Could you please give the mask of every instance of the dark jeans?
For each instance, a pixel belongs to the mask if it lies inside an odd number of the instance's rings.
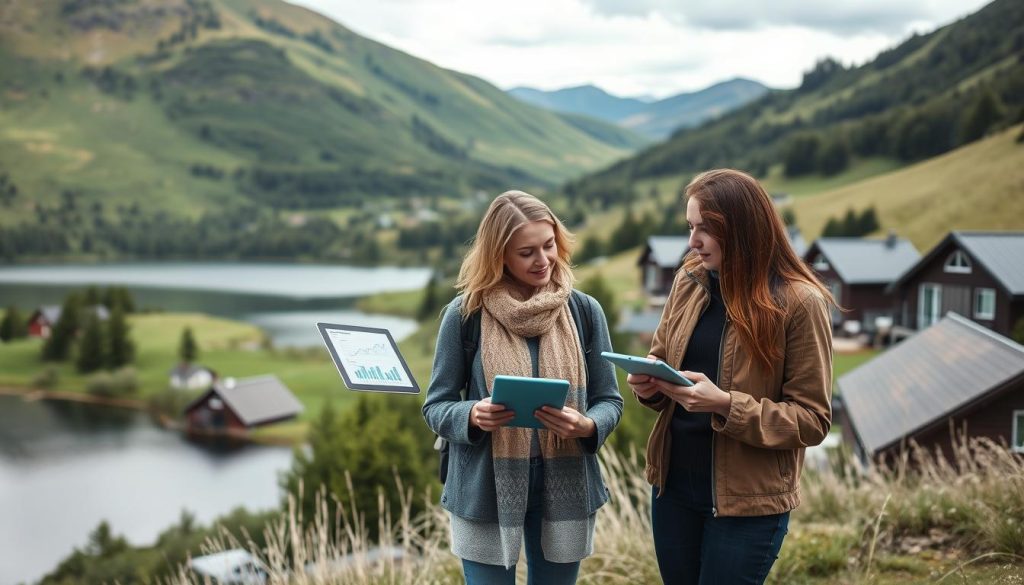
[[[525,549],[528,572],[527,585],[572,585],[576,583],[580,562],[568,563],[556,563],[547,561],[544,557],[541,545],[541,528],[543,512],[544,469],[542,459],[538,457],[530,460],[530,470],[529,491],[524,530]],[[485,564],[463,559],[463,568],[467,585],[514,585],[516,566],[506,569],[502,566]]]
[[[752,517],[714,517],[710,508],[694,506],[687,494],[667,488],[662,496],[652,498],[652,522],[655,550],[661,575],[665,585],[721,585],[762,585],[777,557],[788,529],[789,513]]]

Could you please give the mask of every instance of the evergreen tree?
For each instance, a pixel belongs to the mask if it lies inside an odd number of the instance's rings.
[[[973,104],[966,112],[962,121],[959,134],[959,144],[971,142],[984,137],[988,130],[1003,117],[1003,109],[997,97],[990,89],[986,87],[979,95]]]
[[[874,206],[864,209],[858,221],[858,229],[856,235],[861,236],[872,233],[880,229],[880,224],[877,217],[877,213]]]
[[[840,137],[829,142],[821,152],[818,166],[821,173],[826,176],[833,176],[843,171],[848,167],[849,161],[849,148],[845,139]]]
[[[599,272],[580,283],[579,290],[591,296],[601,305],[607,324],[613,348],[625,348],[628,339],[620,333],[616,331],[619,320],[619,315],[614,293],[608,286],[603,276]]]
[[[839,221],[835,218],[829,218],[823,231],[820,237],[841,237],[844,233],[843,228]]]
[[[52,326],[49,337],[42,347],[42,356],[45,361],[63,361],[69,357],[71,348],[79,327],[80,299],[73,293],[68,295],[62,307],[61,313],[56,323]]]
[[[132,341],[122,305],[118,303],[112,308],[108,324],[108,330],[109,350],[107,354],[108,360],[108,365],[112,370],[133,363],[135,355],[135,347]]]
[[[89,373],[103,368],[106,362],[103,333],[99,317],[90,308],[86,316],[81,338],[78,347],[78,354],[76,362],[76,369],[82,373]]]
[[[432,272],[430,277],[425,286],[422,299],[419,307],[417,311],[417,320],[424,321],[436,316],[440,308],[437,290],[437,272]]]
[[[592,236],[584,240],[580,250],[574,256],[574,260],[578,263],[583,263],[603,255],[605,251],[605,246],[602,240],[596,236]]]
[[[179,346],[179,356],[182,362],[191,363],[197,360],[199,355],[199,348],[190,327],[186,327],[182,333]]]
[[[858,235],[859,219],[856,213],[852,208],[849,207],[842,221],[842,236],[849,237],[855,237]]]
[[[622,221],[611,236],[608,246],[608,251],[612,254],[626,250],[638,244],[639,242],[638,237],[641,231],[640,226],[634,218],[633,213],[631,208],[627,208],[626,213]]]
[[[427,486],[435,484],[436,458],[432,448],[432,439],[422,422],[419,404],[398,397],[361,395],[356,403],[339,416],[329,402],[309,430],[309,450],[296,450],[291,471],[282,478],[282,486],[289,493],[297,494],[301,482],[304,490],[302,502],[304,520],[312,520],[315,509],[314,493],[322,487],[330,494],[344,502],[354,502],[360,515],[364,515],[367,529],[375,540],[378,532],[378,493],[383,495],[386,508],[393,518],[397,518],[400,505],[395,479],[399,477],[404,488],[416,496],[410,499],[414,515],[424,509],[422,494]],[[333,518],[334,504],[328,503],[329,508]],[[346,471],[351,477],[351,485],[346,479]]]
[[[21,338],[27,337],[28,333],[27,323],[16,306],[12,305],[6,309],[3,319],[0,322],[0,340],[5,342]]]
[[[796,225],[796,217],[795,212],[792,207],[786,207],[781,211],[781,216],[785,225],[788,226],[792,226]]]
[[[820,145],[820,140],[817,135],[806,133],[808,134],[799,134],[790,139],[785,149],[784,156],[784,171],[786,176],[793,177],[809,174],[816,170]]]
[[[102,299],[98,288],[94,285],[91,285],[86,288],[83,298],[83,307],[90,308],[102,304]]]

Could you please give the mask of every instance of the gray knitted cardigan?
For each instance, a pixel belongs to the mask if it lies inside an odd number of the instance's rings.
[[[446,309],[439,331],[431,379],[423,409],[428,426],[451,444],[448,478],[441,496],[441,505],[452,514],[452,552],[461,558],[488,564],[509,566],[509,552],[501,550],[495,480],[489,433],[468,427],[469,412],[475,402],[487,395],[479,352],[474,358],[471,372],[465,372],[461,335],[461,297],[457,297]],[[586,415],[595,421],[597,429],[595,436],[580,440],[583,456],[572,460],[548,462],[545,477],[562,477],[571,481],[546,482],[545,490],[555,503],[550,509],[557,529],[541,538],[545,559],[555,562],[576,562],[591,554],[594,514],[609,498],[601,476],[596,454],[620,419],[623,402],[618,390],[614,367],[599,355],[612,349],[603,312],[598,302],[591,297],[584,295],[590,304],[591,328],[591,351],[586,357],[589,378],[584,395],[579,396],[579,403],[588,405]],[[586,510],[569,514],[558,507],[558,496],[553,489],[585,489]],[[534,339],[528,341],[534,372],[539,369],[538,342]],[[471,375],[467,397],[463,401],[460,395],[467,375]]]

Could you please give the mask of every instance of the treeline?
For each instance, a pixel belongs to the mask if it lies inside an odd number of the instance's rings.
[[[888,157],[909,162],[931,157],[978,139],[991,132],[1024,120],[1024,4],[1010,0],[996,0],[975,14],[928,35],[914,37],[862,67],[848,68],[831,59],[822,60],[805,77],[797,90],[773,92],[741,109],[694,129],[680,130],[668,141],[599,173],[571,183],[565,188],[570,195],[584,200],[624,200],[629,184],[640,178],[725,166],[741,168],[762,176],[772,167],[781,164],[788,176],[840,173],[857,157]],[[994,73],[977,80],[982,71]]]
[[[102,369],[115,370],[131,364],[135,358],[135,344],[131,338],[125,315],[134,312],[135,304],[129,292],[124,287],[110,287],[102,294],[94,286],[82,291],[71,292],[65,299],[55,322],[50,325],[41,350],[42,361],[57,362],[73,359],[77,370],[82,373],[91,373]]]
[[[67,191],[60,204],[50,207],[39,205],[34,219],[12,226],[0,226],[0,260],[11,262],[37,257],[50,257],[74,254],[155,259],[187,258],[192,259],[215,258],[256,259],[313,257],[318,258],[351,254],[357,262],[360,249],[354,243],[356,234],[345,232],[328,218],[310,217],[299,223],[289,222],[272,212],[248,206],[208,212],[196,219],[171,215],[165,211],[142,212],[137,204],[117,208],[115,213],[108,213],[100,202],[81,207],[77,192]]]
[[[822,237],[861,237],[877,231],[880,227],[875,208],[872,206],[865,209],[859,214],[850,207],[842,219],[830,217],[822,233]]]

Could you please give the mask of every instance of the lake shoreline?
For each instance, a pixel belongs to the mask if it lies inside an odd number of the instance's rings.
[[[265,446],[297,446],[296,441],[282,436],[257,436],[244,431],[227,431],[221,432],[213,431],[189,432],[185,430],[182,421],[174,419],[162,413],[153,411],[145,400],[121,398],[99,397],[80,392],[50,390],[32,387],[22,387],[5,385],[0,387],[0,396],[20,396],[26,401],[39,401],[43,400],[73,402],[103,407],[118,408],[149,414],[156,424],[164,430],[178,432],[185,435],[216,439],[225,438]],[[306,443],[304,439],[297,444]]]

